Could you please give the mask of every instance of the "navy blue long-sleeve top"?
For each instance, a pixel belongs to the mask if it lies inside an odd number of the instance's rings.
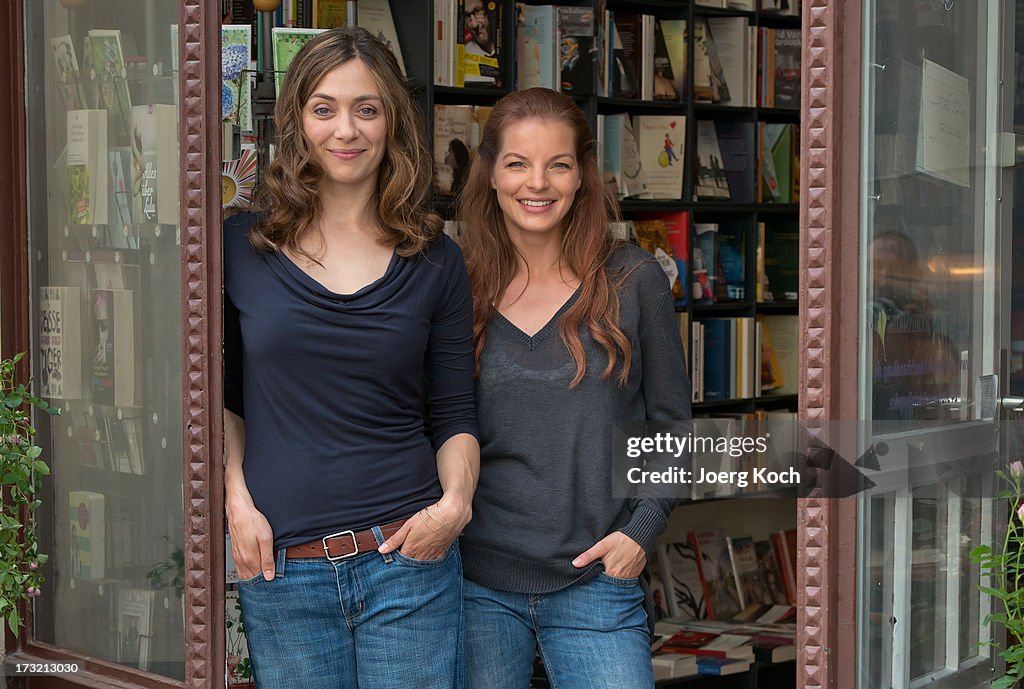
[[[404,258],[394,254],[384,275],[351,295],[337,295],[318,283],[283,254],[256,251],[246,237],[255,215],[242,213],[224,221],[225,351],[225,408],[245,418],[244,480],[256,506],[267,518],[273,530],[275,548],[287,547],[345,529],[359,530],[408,517],[442,497],[436,466],[436,449],[454,435],[465,432],[478,437],[474,402],[471,294],[460,250],[448,237],[441,237],[416,257]]]

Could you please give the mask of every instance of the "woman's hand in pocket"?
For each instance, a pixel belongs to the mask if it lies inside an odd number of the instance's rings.
[[[596,560],[602,560],[605,572],[612,577],[627,579],[639,576],[646,564],[646,555],[643,549],[638,543],[622,532],[616,531],[601,539],[593,546],[573,560],[573,565],[578,568],[585,567]]]
[[[275,566],[273,548],[273,535],[271,527],[267,519],[254,505],[248,494],[233,494],[229,492],[227,496],[226,507],[234,561],[241,580],[249,579],[262,572],[267,581],[273,580],[275,573]]]
[[[408,519],[401,529],[388,539],[378,550],[384,554],[397,550],[403,555],[416,560],[433,560],[440,559],[470,519],[470,507],[460,505],[442,498],[439,502],[425,508]]]

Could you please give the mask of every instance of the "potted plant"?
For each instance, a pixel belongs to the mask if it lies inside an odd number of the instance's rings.
[[[23,623],[18,604],[40,595],[43,579],[41,569],[48,557],[39,552],[33,514],[41,502],[37,498],[42,476],[50,474],[47,464],[41,459],[42,449],[34,443],[35,429],[32,424],[31,411],[33,407],[50,414],[59,414],[60,410],[31,393],[31,382],[17,382],[17,364],[25,357],[23,352],[0,362],[0,456],[2,463],[0,486],[3,490],[2,510],[0,514],[0,617],[16,635]]]
[[[240,602],[237,596],[232,596],[227,599],[229,608],[225,616],[226,638],[226,658],[228,681],[228,686],[240,689],[254,686],[252,682],[252,668],[250,659],[247,653],[247,647],[245,637],[245,631]]]
[[[1006,631],[1006,640],[1002,647],[992,640],[983,644],[998,648],[998,655],[1006,661],[1006,674],[992,682],[991,689],[1008,689],[1015,686],[1024,676],[1024,581],[1024,485],[1024,462],[1017,460],[1010,464],[1008,474],[998,470],[995,474],[1009,485],[1009,489],[997,493],[995,497],[1009,499],[1006,532],[1002,546],[998,551],[987,545],[980,545],[969,552],[972,563],[979,565],[983,574],[991,577],[989,586],[979,585],[979,590],[990,595],[999,601],[997,611],[985,617],[985,624],[992,622],[1002,626]]]

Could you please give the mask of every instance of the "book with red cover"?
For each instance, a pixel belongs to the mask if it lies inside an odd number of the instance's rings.
[[[675,299],[675,306],[680,307],[687,305],[690,287],[689,266],[689,251],[690,221],[688,211],[667,211],[663,212],[637,214],[637,218],[644,219],[658,219],[664,222],[669,242],[679,273],[680,282],[683,292],[682,299]]]
[[[714,633],[683,629],[677,632],[661,645],[659,651],[663,653],[671,652],[722,658],[753,659],[753,649],[747,642],[750,637],[729,635],[719,635]]]

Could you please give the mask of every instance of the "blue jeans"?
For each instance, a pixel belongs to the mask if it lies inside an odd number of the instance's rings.
[[[647,618],[644,609],[644,592],[637,579],[620,579],[601,572],[596,576],[549,594],[509,593],[488,588],[467,580],[464,584],[464,607],[467,650],[467,689],[528,689],[535,654],[540,652],[552,689],[652,689],[654,681],[650,656]]]
[[[462,689],[464,682],[464,639],[462,631],[462,572],[457,543],[440,560],[416,561],[395,552],[383,556],[374,552],[335,562],[320,558],[286,560],[284,549],[277,553],[275,578],[269,582],[260,574],[239,584],[240,600],[254,674],[259,689]]]

